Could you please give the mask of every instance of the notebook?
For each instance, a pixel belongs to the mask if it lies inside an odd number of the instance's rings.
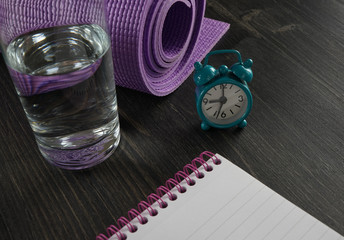
[[[129,210],[127,218],[123,217],[119,218],[116,224],[108,227],[107,234],[100,234],[96,240],[103,240],[107,239],[114,240],[122,239],[135,240],[204,240],[208,239],[217,240],[344,240],[342,236],[310,215],[263,184],[219,154],[213,154],[209,152],[204,152],[184,167],[183,171],[177,172],[174,177],[167,180],[165,185],[158,188],[156,193],[149,195],[147,200],[139,203],[137,209]]]

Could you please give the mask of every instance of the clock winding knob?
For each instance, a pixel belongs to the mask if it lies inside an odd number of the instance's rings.
[[[226,65],[222,65],[219,67],[219,71],[221,75],[226,75],[229,71],[228,67]]]

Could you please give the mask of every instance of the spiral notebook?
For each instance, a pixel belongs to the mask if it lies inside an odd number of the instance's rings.
[[[107,239],[114,240],[122,239],[135,240],[204,240],[208,239],[215,240],[231,239],[236,240],[344,240],[344,237],[328,227],[284,198],[220,155],[204,152],[196,158],[181,171],[177,172],[173,178],[167,180],[165,185],[158,188],[156,193],[149,195],[147,200],[139,203],[137,209],[129,210],[127,218],[123,217],[119,218],[116,224],[108,227],[107,234],[100,234],[96,240],[103,240]]]

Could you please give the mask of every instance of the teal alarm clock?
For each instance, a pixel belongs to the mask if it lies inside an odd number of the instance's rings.
[[[253,101],[252,96],[247,84],[252,81],[253,75],[251,67],[254,62],[250,59],[243,62],[240,53],[236,50],[218,50],[209,53],[205,58],[204,63],[197,62],[193,65],[195,66],[194,81],[197,86],[195,91],[196,97],[197,112],[202,120],[201,128],[207,131],[210,127],[219,128],[229,128],[235,126],[243,129],[247,124],[246,119],[251,110]],[[236,54],[238,61],[229,68],[225,64],[216,69],[208,64],[208,60],[211,55],[230,53]]]

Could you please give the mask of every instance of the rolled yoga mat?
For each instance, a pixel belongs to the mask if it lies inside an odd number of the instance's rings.
[[[107,14],[113,54],[115,81],[118,86],[129,88],[159,96],[166,96],[175,90],[186,80],[193,70],[193,62],[200,61],[209,52],[229,28],[229,24],[203,17],[206,5],[205,0],[107,0]],[[69,0],[49,1],[49,4],[44,1],[30,0],[1,0],[0,5],[0,30],[2,41],[8,42],[25,33],[35,30],[64,24],[65,25],[84,24],[97,22],[102,25],[101,20],[95,11],[94,0]],[[16,86],[30,88],[26,91],[30,95],[40,93],[40,87],[43,83],[29,77],[21,78],[11,73],[18,80]],[[62,83],[56,83],[60,89]],[[75,21],[75,16],[79,17]],[[49,84],[54,84],[52,80]]]

